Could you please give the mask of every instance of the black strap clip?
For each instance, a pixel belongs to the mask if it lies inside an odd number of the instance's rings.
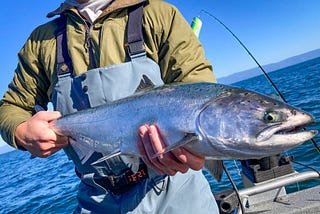
[[[128,15],[128,22],[127,27],[128,25],[127,34],[127,44],[124,46],[127,46],[130,57],[133,58],[137,55],[145,54],[145,50],[143,44],[144,44],[142,28],[142,22],[143,12],[144,2],[141,3],[133,6],[128,9],[129,14]]]

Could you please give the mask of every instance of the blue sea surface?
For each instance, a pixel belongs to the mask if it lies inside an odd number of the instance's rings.
[[[44,159],[38,158],[30,159],[30,153],[19,151],[13,151],[0,155],[0,163],[1,167],[0,178],[0,213],[10,213],[14,214],[19,213],[45,213],[72,213],[76,205],[76,196],[79,179],[75,176],[74,169],[72,162],[68,160],[64,153],[61,151],[48,158]],[[320,58],[316,58],[293,66],[269,73],[270,77],[279,89],[286,99],[288,103],[312,114],[318,120],[307,129],[315,129],[320,130]],[[286,153],[294,156],[294,160],[308,166],[319,170],[320,156],[315,149],[310,141]],[[256,77],[236,83],[233,85],[267,94],[274,94],[274,91],[264,76],[261,75]],[[225,161],[226,165],[233,179],[239,188],[243,188],[240,175],[241,167],[239,161]],[[204,171],[213,191],[216,192],[232,188],[229,181],[225,175],[219,184],[209,175]],[[288,186],[287,189],[290,192],[315,186],[320,184],[320,181],[307,181],[297,184]],[[310,170],[304,166],[294,163],[294,168],[299,172]],[[319,136],[313,139],[320,144]]]

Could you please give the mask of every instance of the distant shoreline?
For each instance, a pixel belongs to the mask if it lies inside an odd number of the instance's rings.
[[[320,49],[316,49],[316,50],[311,51],[295,56],[286,59],[278,62],[265,65],[262,66],[263,68],[266,72],[270,72],[278,70],[287,67],[307,61],[320,57]],[[238,72],[232,74],[224,77],[218,78],[217,79],[218,83],[227,84],[231,84],[237,82],[257,76],[262,74],[261,69],[257,67],[255,68],[254,68]]]

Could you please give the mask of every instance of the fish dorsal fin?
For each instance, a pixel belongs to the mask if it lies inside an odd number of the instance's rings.
[[[136,87],[136,92],[142,91],[148,89],[146,88],[151,88],[155,86],[153,82],[150,80],[148,76],[144,75],[142,75],[142,79],[141,79],[139,84],[137,88]]]
[[[171,145],[168,146],[164,149],[165,150],[156,154],[151,158],[154,158],[159,157],[161,155],[171,151],[175,149],[186,145],[190,143],[194,143],[200,141],[200,137],[197,134],[193,133],[186,133],[184,137],[184,138],[177,142]]]
[[[281,97],[279,95],[273,94],[268,94],[266,95],[274,99],[279,101],[283,101]]]
[[[218,181],[216,182],[220,182],[222,177],[223,171],[223,164],[222,160],[207,160],[206,159],[204,167],[208,170],[208,172]]]

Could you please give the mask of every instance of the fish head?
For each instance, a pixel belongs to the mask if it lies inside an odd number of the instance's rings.
[[[287,151],[314,137],[318,132],[313,130],[307,131],[300,130],[316,120],[311,115],[305,112],[276,99],[254,92],[238,88],[229,88],[228,88],[204,105],[198,117],[197,125],[203,139],[216,150],[215,154],[220,154],[221,157],[214,157],[222,159],[249,159],[260,158],[277,154]]]

